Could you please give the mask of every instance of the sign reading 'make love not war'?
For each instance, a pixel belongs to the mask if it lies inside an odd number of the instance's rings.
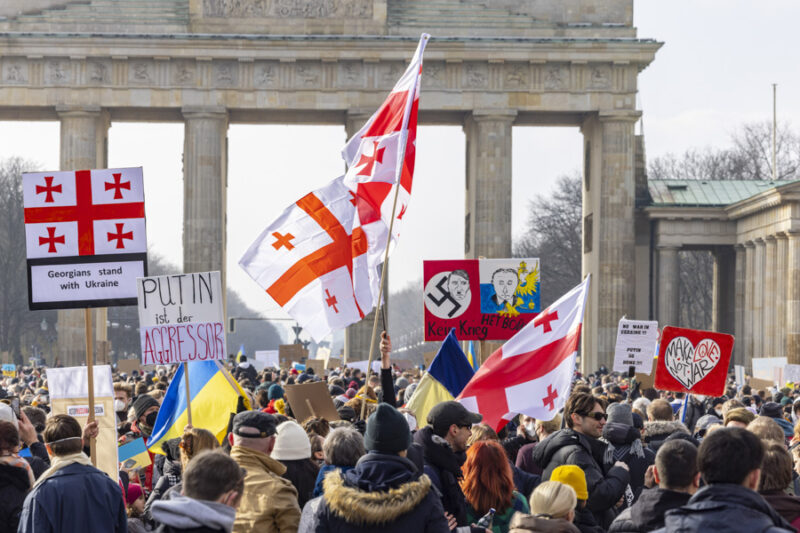
[[[688,329],[666,326],[662,333],[655,380],[655,389],[692,393],[713,396],[720,396],[724,393],[727,375],[734,343],[733,335],[707,331]]]
[[[168,364],[194,361],[225,359],[226,347],[221,280],[220,271],[137,278],[138,305],[143,365],[154,364]]]

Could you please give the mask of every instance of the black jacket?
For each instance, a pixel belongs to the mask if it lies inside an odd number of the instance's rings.
[[[238,381],[242,378],[246,378],[250,380],[251,384],[257,385],[257,381],[258,373],[255,368],[252,364],[248,362],[238,364],[234,372],[234,378]]]
[[[151,519],[150,512],[151,507],[154,502],[162,499],[164,494],[172,487],[182,482],[182,468],[180,460],[180,437],[163,442],[162,449],[165,453],[161,474],[151,493],[146,502],[144,511],[145,519],[149,521]]]
[[[16,533],[24,501],[30,487],[30,483],[27,472],[25,469],[0,462],[0,533]]]
[[[643,434],[646,445],[656,454],[659,448],[672,433],[681,432],[691,435],[687,427],[682,423],[678,421],[649,421],[644,423],[644,427]]]
[[[592,439],[571,429],[564,429],[554,433],[538,444],[533,451],[533,461],[543,469],[542,479],[549,480],[554,469],[563,465],[577,465],[585,472],[588,494],[587,507],[594,515],[598,524],[606,529],[616,516],[614,507],[623,495],[630,480],[629,474],[624,468],[613,466],[607,472],[603,470],[602,465],[605,444],[596,439]]]
[[[654,464],[655,454],[652,450],[643,447],[639,430],[631,426],[614,423],[607,423],[603,429],[603,437],[610,445],[604,459],[604,468],[609,469],[617,459],[627,464],[630,470],[630,484],[635,501],[643,490],[645,472],[650,465]],[[638,447],[642,455],[638,455],[633,451],[633,447]],[[612,448],[616,453],[612,452]]]
[[[430,478],[433,484],[441,494],[441,500],[444,510],[456,517],[459,526],[467,526],[467,507],[464,495],[460,487],[459,482],[462,476],[461,467],[466,459],[465,453],[456,453],[445,443],[438,442],[438,437],[435,441],[432,426],[427,426],[414,433],[414,442],[422,446],[425,462],[424,471]]]
[[[740,485],[726,484],[716,484],[703,487],[690,499],[687,505],[667,512],[665,520],[665,527],[657,531],[661,533],[676,533],[712,531],[716,533],[774,533],[791,532],[795,529],[773,510],[759,494]]]
[[[687,504],[691,496],[690,494],[655,487],[651,489],[647,489],[642,492],[639,498],[633,506],[623,511],[614,521],[609,529],[609,533],[646,533],[663,527],[665,514],[669,510],[677,508]]]
[[[324,492],[321,503],[314,513],[313,531],[320,533],[329,532],[433,533],[450,533],[439,496],[429,477],[420,473],[411,461],[397,455],[370,453],[360,459],[356,467],[342,475],[337,469],[328,474],[323,482]]]
[[[285,479],[289,480],[296,489],[298,493],[298,503],[301,509],[305,504],[309,500],[313,497],[313,493],[319,471],[319,466],[309,458],[304,459],[292,460],[283,460],[279,461],[286,467],[286,472],[281,476]]]

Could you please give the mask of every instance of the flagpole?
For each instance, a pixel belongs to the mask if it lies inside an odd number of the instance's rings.
[[[183,362],[184,377],[186,398],[186,409],[188,425],[192,426],[191,400],[188,364],[189,363]]]
[[[95,412],[95,401],[94,378],[93,371],[94,361],[92,345],[92,333],[91,312],[91,308],[85,308],[84,312],[85,326],[85,341],[86,353],[87,375],[88,399],[88,415],[87,424],[96,421]],[[96,449],[96,438],[89,437],[90,457],[93,466],[97,466]]]

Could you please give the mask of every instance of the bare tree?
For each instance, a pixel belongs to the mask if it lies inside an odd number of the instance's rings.
[[[712,322],[713,254],[709,251],[705,250],[684,250],[679,253],[679,297],[680,309],[679,326],[697,329],[711,329]]]

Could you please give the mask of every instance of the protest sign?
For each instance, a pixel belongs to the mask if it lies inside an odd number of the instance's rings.
[[[751,388],[755,391],[760,390],[765,390],[770,388],[774,386],[773,379],[764,379],[752,377],[749,380],[749,384]]]
[[[342,365],[342,359],[340,358],[330,357],[326,359],[326,368],[329,369],[333,369],[340,368]]]
[[[262,350],[260,351],[255,351],[254,356],[255,360],[263,362],[265,368],[279,368],[279,352],[276,350]]]
[[[329,421],[339,420],[339,416],[334,405],[325,382],[321,381],[294,385],[287,385],[285,388],[285,395],[294,415],[296,420],[300,423],[310,417],[322,417]]]
[[[146,254],[147,248],[142,168],[132,168],[23,173],[23,195],[27,256],[29,309],[34,310],[136,305],[136,278],[146,275]]]
[[[137,278],[142,364],[168,364],[193,361],[218,360],[227,358],[223,310],[223,297],[220,272],[209,272]]]
[[[4,377],[8,377],[12,378],[16,377],[16,366],[13,364],[3,364],[2,367],[2,376]]]
[[[715,332],[689,329],[666,326],[662,333],[655,380],[655,388],[662,390],[684,392],[714,396],[721,396],[724,392],[730,360],[734,343],[734,336]]]
[[[308,351],[300,344],[289,344],[287,345],[279,345],[279,361],[282,368],[286,365],[288,366],[293,362],[300,362],[308,356]]]
[[[630,367],[634,367],[636,372],[650,375],[652,371],[652,365],[658,342],[658,323],[654,321],[639,321],[622,318],[619,322],[613,367],[614,372],[628,372]]]
[[[107,365],[98,365],[93,368],[94,394],[94,415],[99,427],[99,434],[96,440],[97,467],[111,477],[116,482],[118,478],[118,453],[116,423],[111,367]],[[60,368],[48,368],[46,372],[51,405],[51,414],[66,414],[77,419],[82,427],[87,423],[89,412],[89,374],[85,366]]]
[[[735,375],[735,382],[737,387],[741,387],[745,385],[745,367],[742,365],[734,365]]]
[[[635,374],[635,379],[640,385],[639,390],[643,391],[647,389],[654,388],[655,380],[655,373],[650,374]]]
[[[765,380],[774,380],[775,374],[773,368],[777,367],[784,368],[788,363],[787,357],[766,357],[764,358],[752,358],[752,373],[753,377]]]
[[[423,292],[426,341],[443,340],[454,327],[459,340],[507,340],[536,317],[540,310],[539,260],[535,258],[521,259],[474,259],[439,261],[423,261]]]
[[[331,354],[331,352],[330,348],[324,347],[319,347],[316,351],[314,359],[325,360],[329,358]]]
[[[137,371],[140,375],[142,372],[141,365],[139,359],[120,359],[117,363],[117,368],[120,373],[132,374],[133,371]]]
[[[369,362],[367,359],[362,361],[349,361],[346,366],[353,369],[357,369],[366,374]],[[380,373],[381,365],[381,361],[372,361],[372,372],[376,373]]]
[[[784,367],[780,367],[776,366],[772,367],[773,375],[773,381],[775,385],[780,388],[785,384],[784,375]]]
[[[152,461],[148,452],[143,437],[132,441],[119,447],[118,452],[118,459],[122,466],[128,469],[141,468],[145,468],[150,465]]]
[[[321,359],[307,359],[305,363],[306,369],[313,369],[315,375],[320,376],[325,376],[325,361]]]
[[[800,383],[800,365],[796,364],[787,364],[784,368],[784,378],[787,382],[796,383]]]

